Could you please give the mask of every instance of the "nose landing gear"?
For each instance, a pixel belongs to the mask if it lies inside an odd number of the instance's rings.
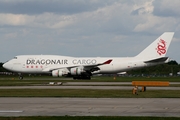
[[[23,80],[23,77],[21,73],[17,73],[19,74],[19,80]]]

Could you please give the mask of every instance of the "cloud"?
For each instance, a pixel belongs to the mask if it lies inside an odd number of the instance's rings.
[[[24,25],[28,24],[33,21],[34,18],[32,17],[31,16],[18,14],[19,15],[15,14],[17,15],[13,14],[0,14],[0,25],[10,25],[15,26]]]
[[[179,29],[179,25],[177,27],[177,24],[179,24],[179,20],[178,21],[177,16],[171,15],[173,16],[168,16],[169,12],[165,11],[169,9],[169,7],[165,7],[169,4],[171,4],[167,1],[156,1],[152,0],[150,1],[144,2],[143,4],[137,5],[135,3],[134,8],[133,12],[132,10],[132,15],[134,15],[134,20],[138,20],[138,21],[134,29],[135,32],[145,32],[156,33],[154,32],[161,33],[165,31],[163,30],[168,31],[177,31],[175,30]],[[164,16],[163,13],[160,13],[161,14],[159,17],[159,7],[160,9],[163,5],[163,9],[166,10],[163,12],[168,14]],[[172,7],[171,5],[171,8],[173,11]],[[175,4],[177,2],[176,0]]]
[[[66,26],[72,24],[75,18],[72,17],[74,16],[63,15],[61,16],[56,14],[50,13],[43,13],[45,14],[37,15],[32,15],[16,14],[0,14],[0,26],[7,26],[5,25],[12,26],[19,26],[34,27],[51,28],[61,28]]]
[[[166,17],[180,17],[180,12],[179,14],[180,8],[179,6],[180,2],[179,0],[168,1],[170,0],[155,0],[153,3],[155,10],[154,8],[153,14],[157,16]]]
[[[0,61],[5,61],[16,55],[23,54],[51,54],[75,56],[133,56],[137,54],[161,34],[166,31],[174,31],[177,33],[180,31],[180,20],[177,11],[179,10],[178,6],[170,10],[174,11],[174,15],[164,14],[164,10],[170,9],[168,1],[138,0],[139,1],[133,0],[128,1],[120,0],[103,0],[105,1],[93,0],[89,1],[85,0],[42,0],[38,1],[32,0],[29,1],[25,0],[19,0],[15,1],[9,0],[4,1],[0,1],[0,43],[4,45],[0,49],[0,54],[4,57],[1,57]],[[175,34],[176,46],[172,47],[172,52],[177,51],[180,36],[179,34]],[[170,1],[172,5],[178,4],[178,1]],[[177,58],[175,54],[172,54],[173,57]]]
[[[133,9],[132,14],[136,15],[147,14],[151,14],[153,12],[154,8],[154,6],[152,4],[154,0],[148,0],[150,1],[146,1],[139,4],[135,4],[133,5]]]
[[[0,1],[0,12],[3,13],[21,14],[25,14],[34,15],[46,13],[48,12],[58,14],[75,14],[89,11],[93,11],[97,9],[106,5],[108,5],[114,2],[114,0],[109,1],[107,0],[102,1],[92,0],[54,0],[51,1],[47,0],[17,0],[15,1],[9,0],[5,1]]]

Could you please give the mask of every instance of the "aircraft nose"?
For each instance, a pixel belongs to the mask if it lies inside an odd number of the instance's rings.
[[[6,68],[7,64],[5,62],[3,65],[3,68],[7,69]]]
[[[8,69],[10,69],[10,64],[9,66],[8,62],[7,62],[3,64],[3,68]]]

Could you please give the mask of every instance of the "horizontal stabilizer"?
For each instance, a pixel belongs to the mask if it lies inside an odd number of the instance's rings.
[[[169,57],[163,57],[155,59],[154,59],[147,61],[143,62],[146,63],[153,63],[164,62],[169,59],[167,58]]]

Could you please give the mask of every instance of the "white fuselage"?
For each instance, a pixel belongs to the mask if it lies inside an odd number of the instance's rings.
[[[7,62],[2,66],[5,67],[5,68],[14,72],[25,73],[49,73],[54,69],[59,69],[71,67],[82,66],[97,65],[95,64],[104,63],[102,62],[109,60],[107,59],[112,59],[112,62],[109,64],[101,65],[97,67],[101,70],[95,71],[92,73],[94,74],[98,74],[117,73],[127,71],[138,68],[140,68],[153,65],[160,64],[160,63],[153,64],[145,63],[144,63],[143,59],[136,59],[133,57],[125,57],[121,58],[115,57],[111,58],[103,57],[77,57],[79,58],[73,57],[62,56],[52,55],[20,55],[22,56],[17,56],[13,59]]]

